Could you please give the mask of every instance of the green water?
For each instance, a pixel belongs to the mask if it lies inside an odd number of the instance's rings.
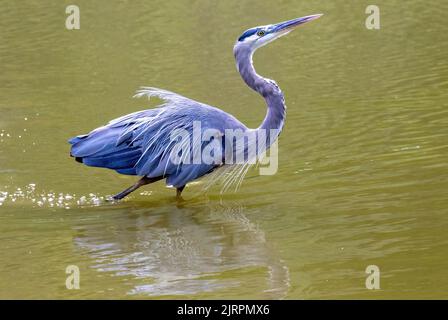
[[[381,11],[381,30],[367,30],[364,25],[367,1],[282,1],[275,3],[255,1],[75,1],[81,11],[81,30],[65,30],[65,8],[71,1],[2,1],[0,16],[0,298],[356,298],[448,298],[448,238],[448,75],[447,58],[448,47],[447,2],[438,1],[375,1]],[[326,16],[257,51],[254,64],[260,74],[276,80],[284,92],[289,110],[279,145],[279,170],[275,176],[259,176],[257,170],[251,170],[239,191],[220,194],[217,187],[202,195],[200,183],[184,190],[185,202],[176,202],[173,191],[160,183],[148,186],[121,204],[109,204],[102,199],[131,185],[135,179],[103,169],[84,167],[69,157],[68,137],[86,132],[116,117],[157,104],[130,98],[139,86],[148,85],[167,89],[222,108],[252,128],[258,126],[265,114],[264,102],[242,82],[234,66],[232,47],[235,39],[247,28],[320,12]],[[367,265],[377,265],[381,272],[381,290],[367,290],[365,284]],[[77,265],[80,270],[80,290],[68,290],[65,285],[67,265]]]

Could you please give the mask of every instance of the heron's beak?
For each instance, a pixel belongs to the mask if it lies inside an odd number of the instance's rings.
[[[295,28],[300,25],[316,19],[322,16],[322,14],[314,14],[316,15],[311,15],[294,19],[292,20],[282,22],[277,24],[271,25],[269,27],[266,35],[258,39],[254,43],[254,50],[255,50],[287,34]]]
[[[321,17],[323,15],[321,14],[314,14],[316,15],[311,15],[298,18],[287,21],[282,22],[275,25],[274,26],[271,32],[277,37],[284,35],[288,33],[298,26],[305,23],[312,21]]]

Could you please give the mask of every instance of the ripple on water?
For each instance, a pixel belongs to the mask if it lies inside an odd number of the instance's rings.
[[[102,196],[97,194],[91,193],[87,195],[81,195],[49,191],[39,191],[34,183],[30,183],[24,187],[17,187],[13,188],[6,186],[0,192],[0,206],[7,206],[30,204],[34,207],[53,208],[60,208],[69,209],[74,207],[91,206],[99,206],[111,201],[111,196]]]

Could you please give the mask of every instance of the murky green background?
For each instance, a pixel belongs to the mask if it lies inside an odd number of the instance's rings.
[[[447,3],[442,1],[375,1],[381,10],[381,30],[374,31],[365,29],[365,9],[372,1],[119,1],[75,1],[81,10],[81,31],[65,30],[65,8],[71,1],[2,1],[0,14],[0,298],[431,298],[447,298],[448,286],[448,140],[448,46]],[[135,179],[103,169],[85,167],[69,159],[67,139],[101,125],[111,119],[156,104],[130,98],[141,84],[164,88],[219,107],[255,128],[265,116],[264,102],[242,82],[234,66],[232,47],[236,38],[247,28],[320,12],[326,16],[259,50],[254,58],[258,73],[278,81],[286,96],[288,116],[279,147],[279,172],[274,176],[260,176],[252,169],[239,192],[220,195],[216,188],[203,196],[200,184],[185,189],[185,203],[176,202],[173,191],[160,183],[149,186],[122,204],[108,204],[102,199],[131,185]],[[381,271],[381,290],[366,290],[366,266],[377,265]],[[66,266],[77,265],[81,273],[81,290],[66,290]]]

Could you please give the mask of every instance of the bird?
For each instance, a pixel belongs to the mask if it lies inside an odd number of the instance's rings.
[[[255,70],[253,63],[253,55],[256,50],[287,34],[297,27],[320,17],[323,14],[314,14],[277,23],[251,28],[243,32],[235,42],[233,50],[237,69],[247,86],[262,96],[267,106],[266,116],[259,127],[255,129],[248,128],[234,116],[218,108],[208,105],[169,91],[152,87],[141,87],[134,97],[156,97],[163,100],[163,104],[151,109],[139,111],[117,118],[87,134],[76,136],[68,140],[71,146],[70,154],[75,160],[88,166],[112,169],[121,174],[141,177],[134,185],[111,197],[115,200],[121,200],[140,187],[164,179],[167,185],[176,188],[176,196],[180,198],[185,186],[193,181],[227,166],[233,167],[230,160],[238,153],[243,155],[242,169],[234,170],[229,180],[242,179],[247,170],[249,146],[236,147],[235,138],[228,138],[230,130],[238,130],[243,133],[258,134],[265,130],[266,145],[257,149],[256,155],[268,149],[277,139],[284,126],[286,115],[286,106],[283,93],[275,81],[261,76]],[[175,131],[186,133],[186,139],[194,137],[195,123],[199,123],[201,133],[207,130],[212,132],[210,139],[205,141],[195,141],[198,146],[195,152],[193,146],[183,143],[186,148],[180,148],[178,139],[173,139],[171,134]],[[216,153],[210,153],[216,161],[191,161],[194,155],[212,146],[221,147]],[[172,161],[175,157],[178,161]]]

